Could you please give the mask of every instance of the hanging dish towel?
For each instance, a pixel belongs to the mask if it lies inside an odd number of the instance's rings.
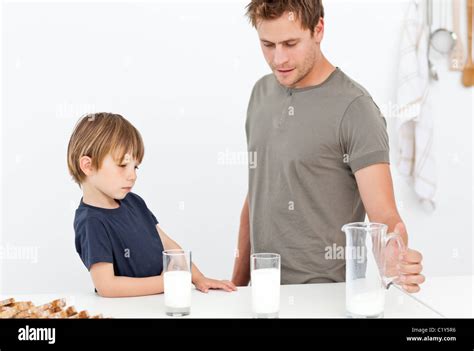
[[[398,151],[397,168],[402,175],[408,177],[424,209],[428,211],[434,211],[435,207],[436,179],[436,169],[433,140],[434,136],[434,121],[429,96],[429,82],[427,56],[429,30],[424,21],[424,14],[419,1],[414,0],[409,3],[403,25],[401,41],[396,93],[397,99],[396,120],[398,143]]]

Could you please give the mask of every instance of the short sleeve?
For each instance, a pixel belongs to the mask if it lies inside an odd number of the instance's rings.
[[[142,209],[144,211],[150,216],[153,221],[153,222],[155,226],[160,223],[159,222],[156,217],[148,207],[145,201],[138,195],[134,193],[128,195],[132,195],[138,200],[139,204],[139,205]]]
[[[361,169],[377,163],[390,163],[389,154],[389,141],[386,121],[378,107],[370,96],[364,95],[355,99],[348,107],[342,119],[340,127],[340,141],[348,163],[353,173]]]
[[[157,219],[153,213],[151,212],[152,211],[148,209],[149,212],[153,220],[155,225],[157,225],[159,223]]]
[[[76,249],[80,257],[87,269],[89,270],[93,264],[101,262],[113,263],[113,254],[112,245],[106,229],[103,223],[99,219],[91,217],[93,218],[87,218],[79,234],[76,238]]]

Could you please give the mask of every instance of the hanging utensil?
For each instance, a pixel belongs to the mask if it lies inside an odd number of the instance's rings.
[[[427,56],[428,66],[429,76],[431,80],[435,80],[436,81],[439,79],[438,76],[436,69],[434,65],[431,61],[430,56],[431,39],[432,21],[433,12],[432,5],[432,0],[426,0],[426,4],[428,31],[428,39]]]
[[[467,0],[467,20],[468,32],[467,30],[468,36],[468,46],[467,61],[463,71],[463,75],[462,80],[464,86],[469,87],[474,85],[474,65],[472,59],[472,33],[473,29],[472,26],[473,22],[473,18],[474,0]]]
[[[460,0],[452,0],[452,8],[453,26],[453,30],[457,37],[456,43],[451,53],[450,60],[450,70],[455,71],[462,71],[464,66],[465,58],[464,48],[461,40],[460,31]]]
[[[440,22],[440,28],[431,33],[431,44],[434,49],[438,52],[444,55],[450,53],[453,49],[457,40],[456,34],[446,28],[447,15],[447,11],[445,11],[445,5],[447,5],[444,0],[440,0],[439,4]]]

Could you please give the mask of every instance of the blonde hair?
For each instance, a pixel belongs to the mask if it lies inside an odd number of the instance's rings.
[[[80,157],[87,156],[91,158],[94,169],[100,169],[104,158],[110,153],[116,162],[122,163],[127,152],[141,164],[144,154],[144,145],[140,134],[134,126],[122,116],[117,114],[101,112],[101,113],[88,114],[80,118],[76,125],[69,141],[67,153],[67,162],[69,171],[74,181],[80,185],[85,180],[86,176],[80,167]]]

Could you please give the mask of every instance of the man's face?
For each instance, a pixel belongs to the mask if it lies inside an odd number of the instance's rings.
[[[101,166],[100,169],[93,171],[93,173],[88,179],[93,186],[103,193],[111,198],[119,200],[123,199],[132,189],[137,178],[136,170],[138,165],[136,160],[131,157],[131,152],[125,155],[123,162],[117,163],[110,154],[105,157]]]
[[[312,37],[310,29],[302,29],[300,22],[293,13],[286,12],[280,18],[273,20],[263,20],[258,23],[257,29],[263,53],[266,60],[280,84],[290,88],[296,88],[304,86],[305,79],[312,70],[321,56],[320,43],[323,33],[323,20],[321,19]]]

